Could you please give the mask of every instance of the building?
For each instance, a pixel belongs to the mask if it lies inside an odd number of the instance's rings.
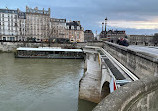
[[[84,32],[82,27],[80,23],[80,21],[66,22],[66,19],[64,19],[50,18],[50,8],[47,10],[39,10],[38,7],[37,7],[33,9],[26,6],[26,12],[23,12],[18,9],[16,10],[4,9],[0,9],[0,40],[9,41],[35,41],[33,40],[40,41],[47,41],[51,38],[65,38],[70,40],[73,42],[83,42],[84,40]]]
[[[151,35],[129,35],[128,39],[129,39],[130,44],[139,45],[152,45],[153,43],[153,36]]]
[[[25,29],[26,25],[25,27],[26,23],[26,13],[24,12],[20,12],[19,8],[18,11],[18,19],[19,23],[18,21],[19,25],[18,23],[19,31],[18,40],[21,41],[26,41],[26,27]]]
[[[51,18],[51,30],[50,31],[52,39],[53,38],[66,38],[66,19],[63,19]]]
[[[92,31],[93,30],[85,30],[84,33],[84,42],[93,41],[94,41],[94,35]]]
[[[101,31],[101,34],[100,32],[99,37],[100,39],[107,38],[106,35],[106,31]]]
[[[18,39],[19,31],[19,30],[18,23],[19,25],[18,18],[18,10],[2,9],[0,9],[0,40],[14,41]]]
[[[127,36],[125,31],[115,30],[108,30],[106,36],[108,39],[108,40],[112,41],[116,43],[119,38],[125,38]]]
[[[116,43],[119,38],[125,38],[127,36],[125,31],[123,30],[124,31],[116,30],[110,30],[106,31],[102,31],[100,34],[100,38],[101,40],[105,40],[109,41],[114,42]]]
[[[38,7],[34,8],[35,9],[29,8],[27,5],[26,7],[26,35],[27,39],[33,38],[37,40],[46,39],[48,39],[50,36],[50,9],[49,7],[48,11],[44,10],[44,7],[43,10],[39,10]]]
[[[80,21],[69,21],[71,22],[67,22],[66,25],[66,38],[69,38],[70,42],[84,42],[84,30],[80,23]]]

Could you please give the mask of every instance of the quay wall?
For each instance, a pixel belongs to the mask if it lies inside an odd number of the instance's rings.
[[[47,47],[50,45],[47,43],[39,43],[23,42],[0,42],[0,52],[13,52],[17,49],[15,48],[22,47],[36,47],[34,48],[41,47]],[[82,42],[84,43],[70,43],[66,44],[60,43],[52,43],[51,42],[50,47],[55,47],[70,48],[81,48],[87,45],[92,46],[97,46],[101,47],[103,46],[103,42],[86,42],[88,43]]]
[[[158,77],[150,76],[152,77],[146,77],[137,81],[127,84],[121,87],[115,91],[104,98],[93,110],[94,111],[158,111],[158,91]]]
[[[142,78],[150,76],[157,76],[158,74],[158,56],[152,54],[139,51],[133,50],[132,48],[132,50],[127,47],[116,44],[115,44],[108,42],[104,42],[104,49],[108,52],[116,59],[121,63],[133,73],[139,78],[141,79]]]

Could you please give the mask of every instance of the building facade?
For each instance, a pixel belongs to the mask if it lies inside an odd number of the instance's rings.
[[[20,12],[19,8],[18,10],[18,19],[19,23],[18,21],[19,25],[18,23],[19,31],[18,40],[21,41],[26,41],[26,13],[24,12]]]
[[[0,9],[0,40],[14,41],[18,39],[19,31],[19,30],[18,23],[19,25],[18,16],[18,10],[2,9]]]
[[[33,38],[37,40],[48,39],[50,35],[50,8],[47,10],[49,11],[47,11],[43,9],[44,10],[39,10],[38,7],[34,8],[35,9],[29,8],[27,5],[26,7],[26,37],[30,39],[31,38]]]
[[[153,45],[153,37],[155,36],[149,35],[129,35],[128,39],[129,39],[130,44],[139,45]]]
[[[66,19],[62,19],[52,18],[50,16],[50,12],[51,14],[50,8],[47,10],[39,10],[38,7],[34,8],[29,8],[27,5],[26,8],[26,12],[23,12],[18,9],[16,10],[4,9],[0,9],[0,40],[9,41],[33,41],[31,40],[40,41],[47,41],[51,38],[64,38],[68,39],[73,42],[83,42],[84,40],[84,32],[82,27],[80,23],[80,21],[66,22]]]
[[[119,38],[125,38],[126,36],[126,32],[124,31],[113,30],[109,30],[108,32],[107,30],[107,38],[111,41],[115,42],[116,43]]]
[[[125,38],[127,36],[125,31],[123,30],[124,31],[116,30],[109,30],[107,31],[102,31],[99,36],[101,40],[105,40],[109,41],[114,42],[116,43],[119,38]]]
[[[50,31],[52,39],[53,38],[66,38],[66,19],[63,19],[51,18],[51,30]]]
[[[84,42],[84,30],[80,23],[80,21],[69,21],[71,22],[67,22],[66,25],[66,38],[69,38],[70,42]]]
[[[92,31],[93,30],[85,30],[84,33],[84,42],[93,41],[94,41],[94,35]]]

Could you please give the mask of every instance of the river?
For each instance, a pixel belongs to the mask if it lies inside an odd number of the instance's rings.
[[[10,53],[0,53],[0,111],[90,111],[94,108],[96,104],[82,100],[79,100],[78,97],[79,85],[79,81],[82,76],[84,72],[83,68],[84,66],[83,60],[65,59],[26,59],[14,58],[14,54]]]

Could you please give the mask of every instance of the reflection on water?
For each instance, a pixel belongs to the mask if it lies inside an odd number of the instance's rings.
[[[96,105],[96,103],[89,102],[84,100],[79,100],[78,107],[78,111],[92,111],[92,110]]]
[[[78,111],[91,111],[95,104],[81,100],[79,100],[79,110],[78,107],[78,94],[79,80],[81,77],[83,73],[83,62],[82,60],[64,59],[15,59],[13,55],[14,54],[1,53],[0,56],[0,111]]]

